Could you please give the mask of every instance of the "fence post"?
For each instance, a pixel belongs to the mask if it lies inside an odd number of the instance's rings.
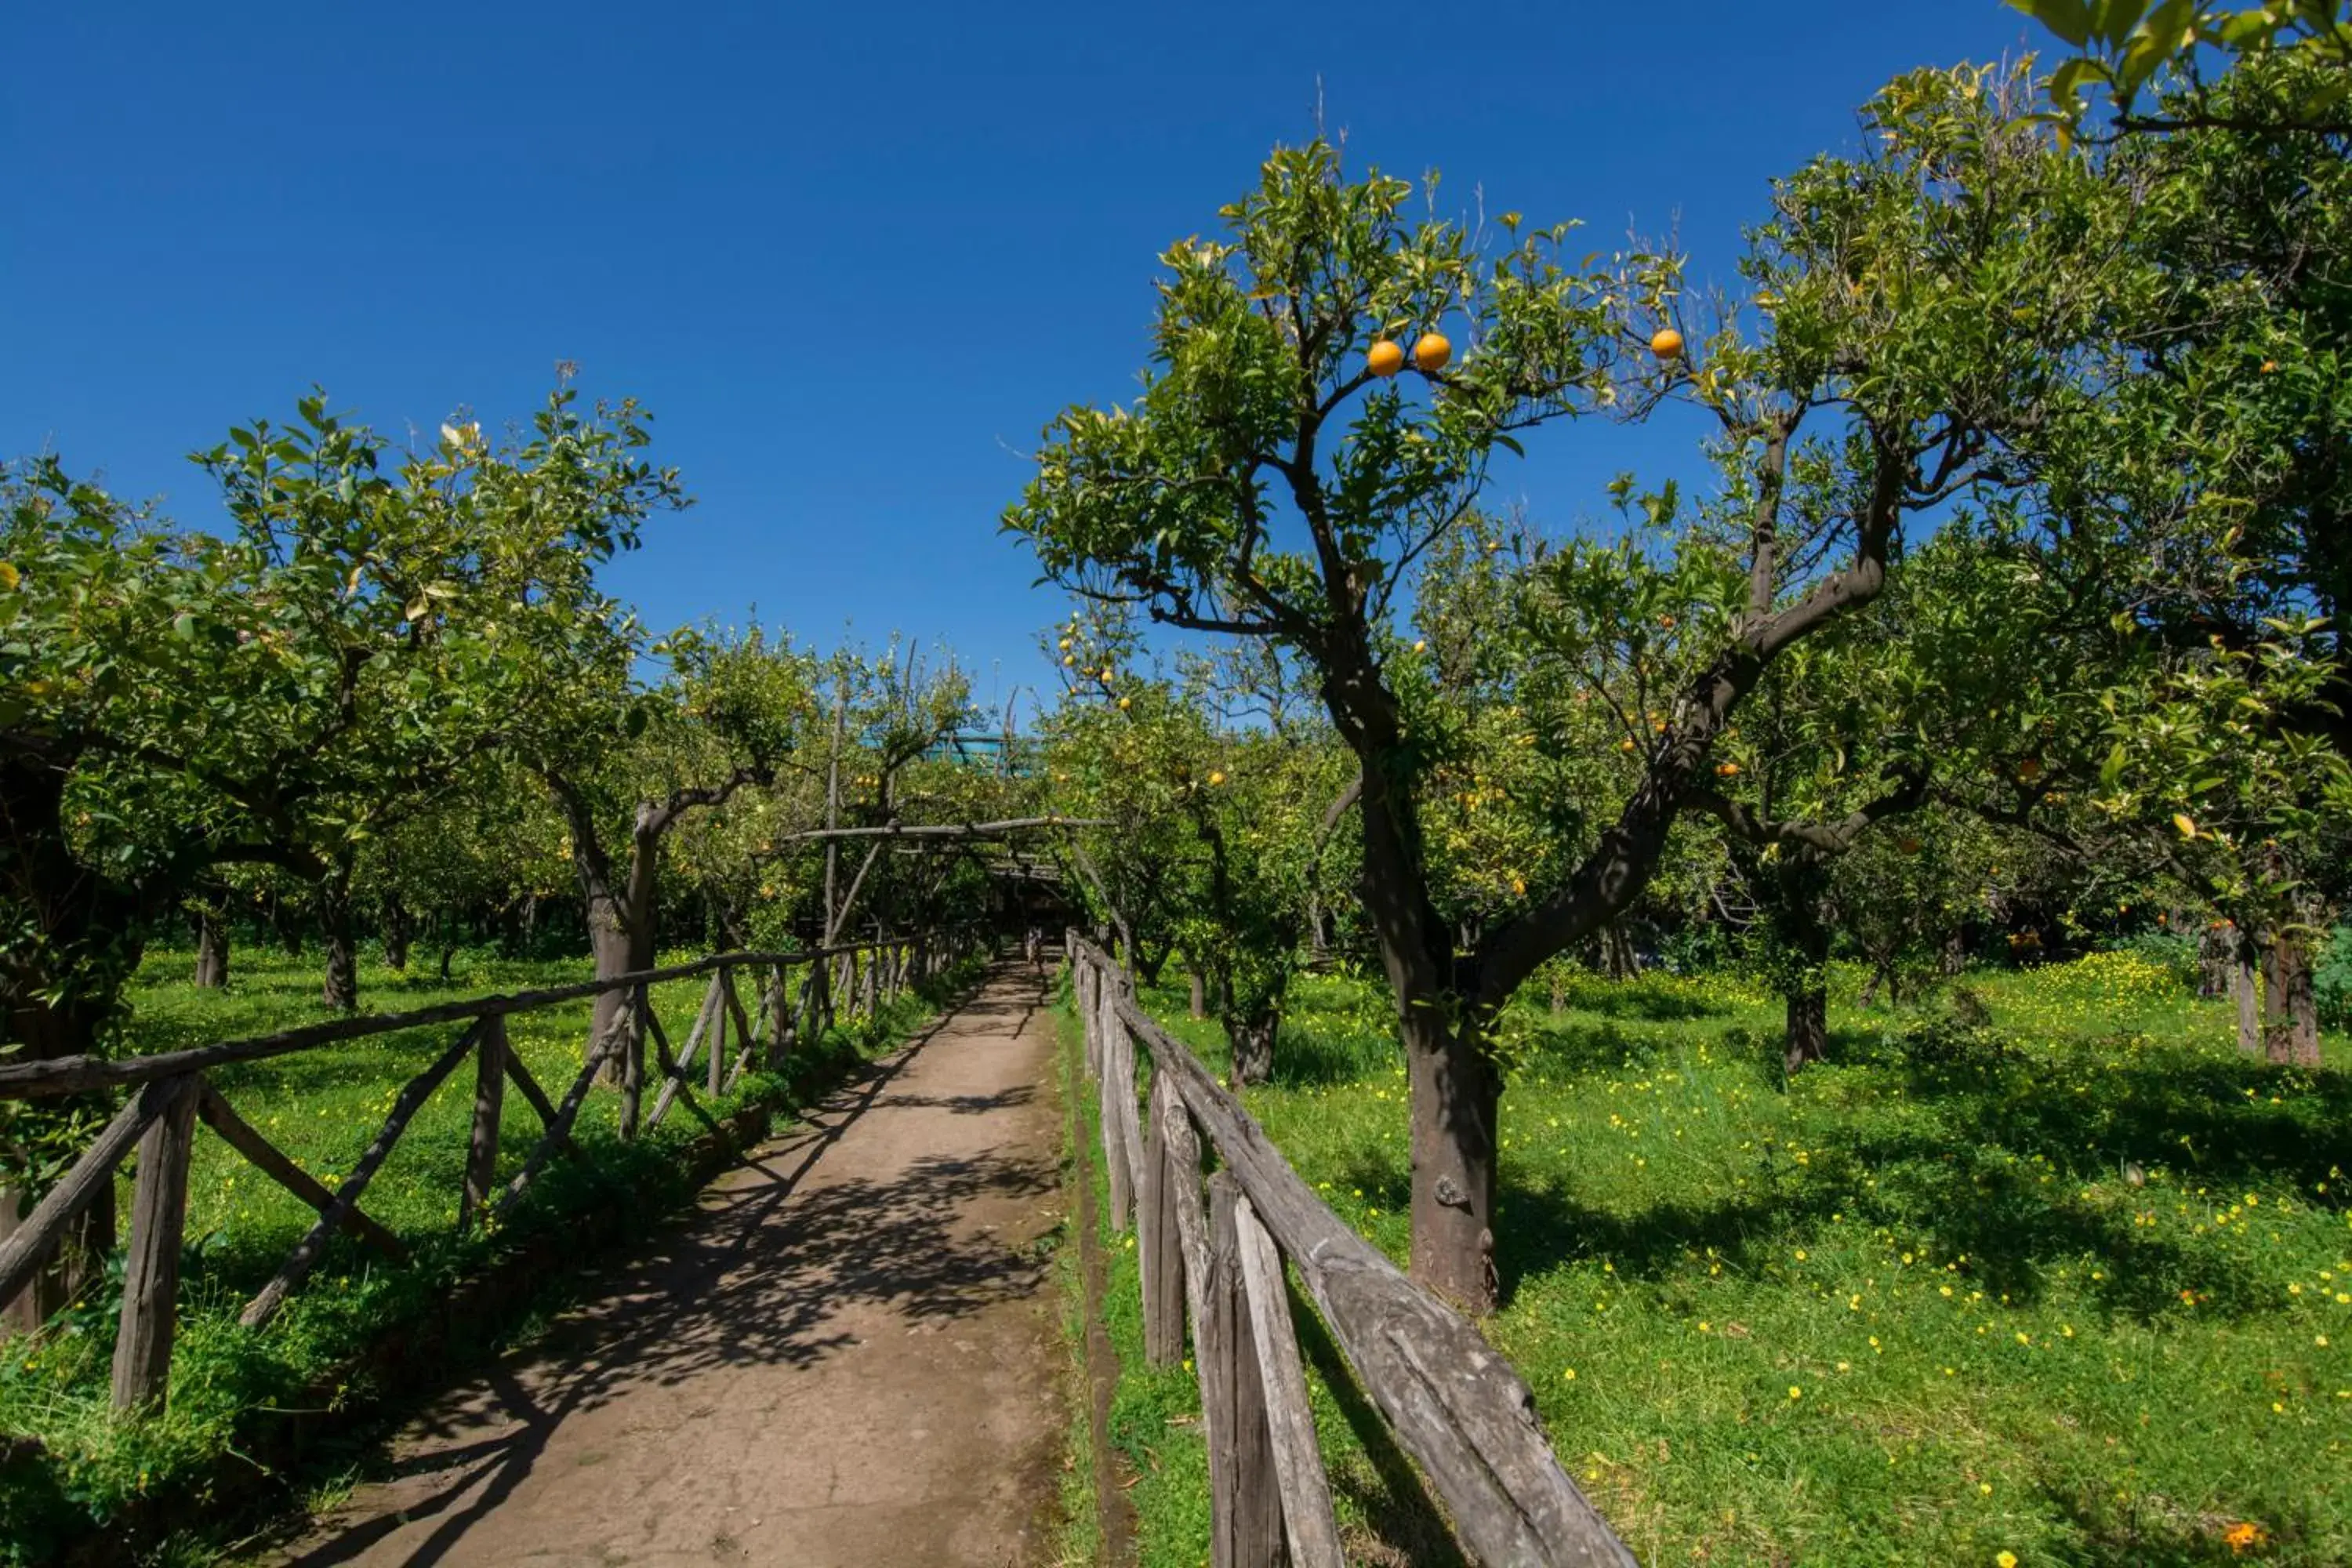
[[[1230,1172],[1219,1171],[1209,1179],[1211,1263],[1204,1296],[1207,1320],[1196,1352],[1210,1460],[1213,1563],[1219,1568],[1272,1568],[1283,1561],[1284,1531],[1257,1352],[1242,1270],[1236,1209],[1241,1189]]]
[[[1277,1478],[1284,1532],[1290,1547],[1289,1568],[1345,1568],[1332,1502],[1309,1406],[1280,1254],[1244,1194],[1234,1205],[1237,1254],[1264,1397],[1271,1465]]]
[[[1082,1026],[1086,1069],[1089,1077],[1099,1079],[1101,1072],[1102,1051],[1100,1014],[1095,999],[1099,973],[1091,962],[1081,962],[1077,969],[1076,999]]]
[[[726,1053],[729,1026],[729,1009],[726,1005],[727,970],[722,964],[713,974],[711,984],[712,1017],[706,1085],[708,1092],[714,1100],[722,1093],[727,1063]]]
[[[476,1046],[477,1069],[472,1123],[457,1224],[462,1232],[491,1201],[498,1156],[508,1050],[506,1018],[501,1014],[483,1018]]]
[[[1131,1131],[1135,1118],[1134,1045],[1127,1026],[1117,1013],[1118,977],[1108,973],[1101,978],[1102,1068],[1099,1082],[1101,1131],[1107,1156],[1111,1222],[1115,1229],[1127,1229],[1132,1222],[1138,1160]]]
[[[123,1295],[112,1365],[111,1389],[113,1408],[125,1412],[160,1403],[167,1394],[176,1321],[176,1297],[186,1214],[188,1169],[193,1144],[199,1078],[188,1073],[173,1082],[168,1103],[141,1137]]]
[[[650,1012],[649,986],[639,984],[632,992],[633,1003],[620,1024],[627,1030],[623,1045],[622,1077],[622,1101],[619,1111],[621,1137],[625,1141],[636,1138],[639,1129],[644,1072],[645,1022]]]
[[[1176,1205],[1185,1194],[1178,1184],[1189,1180],[1198,1185],[1198,1166],[1188,1172],[1176,1170],[1165,1131],[1171,1092],[1167,1076],[1155,1071],[1150,1093],[1150,1125],[1147,1135],[1138,1227],[1146,1358],[1152,1366],[1166,1367],[1181,1360],[1184,1345],[1185,1299],[1184,1265]]]

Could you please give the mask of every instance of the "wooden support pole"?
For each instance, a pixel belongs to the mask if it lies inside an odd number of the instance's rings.
[[[520,1197],[554,1150],[569,1142],[571,1129],[606,1058],[617,1047],[623,1033],[618,1028],[608,1034],[601,1047],[590,1053],[550,1123],[546,1134],[527,1156],[523,1166],[509,1183],[492,1215],[501,1217]]]
[[[553,1130],[557,1122],[557,1111],[519,1052],[514,1048],[510,1036],[507,1042],[506,1061],[507,1075],[538,1116],[545,1129]],[[557,1151],[573,1158],[581,1157],[579,1149],[567,1131],[561,1136],[556,1144]]]
[[[1213,1563],[1219,1568],[1276,1568],[1282,1561],[1285,1541],[1278,1481],[1274,1467],[1262,1379],[1242,1270],[1236,1213],[1242,1193],[1231,1172],[1219,1171],[1209,1181],[1211,1254],[1203,1342],[1196,1350],[1210,1460]]]
[[[1171,1091],[1165,1075],[1155,1074],[1150,1095],[1150,1120],[1138,1215],[1138,1233],[1146,1359],[1152,1367],[1166,1367],[1181,1361],[1184,1348],[1185,1295],[1181,1240],[1178,1231],[1177,1205],[1182,1196],[1181,1183],[1200,1181],[1197,1163],[1189,1170],[1175,1169],[1163,1127]]]
[[[781,1070],[786,1063],[793,1045],[793,1018],[786,971],[782,964],[770,966],[764,989],[769,1016],[768,1064],[771,1070]]]
[[[1277,1481],[1290,1568],[1345,1568],[1330,1492],[1313,1425],[1280,1255],[1244,1194],[1235,1199],[1234,1217],[1240,1265],[1265,1403],[1272,1463]]]
[[[708,1110],[704,1109],[686,1087],[684,1068],[672,1055],[665,1031],[657,1017],[648,1014],[650,1041],[656,1049],[657,1063],[668,1088],[675,1089],[676,1099],[710,1131],[723,1142],[731,1143],[731,1140]]]
[[[1134,1039],[1116,1010],[1119,976],[1105,976],[1104,1067],[1101,1082],[1103,1139],[1106,1144],[1112,1224],[1122,1230],[1131,1225],[1138,1176],[1142,1163],[1137,1102]]]
[[[709,1031],[718,1004],[719,994],[716,978],[707,990],[683,1050],[677,1058],[675,1073],[665,1069],[662,1084],[646,1124],[648,1130],[660,1124],[683,1086],[683,1075],[689,1070]],[[665,1047],[667,1039],[665,1032],[662,1037]],[[658,1019],[653,1019],[654,1026],[658,1027]]]
[[[821,1028],[818,1022],[818,1000],[823,965],[812,965],[803,974],[794,1014],[795,1020],[793,1030],[793,1045],[796,1049],[821,1039]]]
[[[176,1301],[186,1214],[189,1163],[193,1146],[198,1079],[194,1073],[168,1082],[165,1105],[142,1134],[122,1299],[111,1373],[112,1405],[117,1411],[141,1410],[162,1403],[166,1395],[176,1326]]]
[[[473,1112],[458,1220],[458,1228],[463,1231],[488,1205],[493,1195],[509,1053],[505,1017],[496,1016],[483,1019],[476,1047],[477,1068]]]
[[[152,1080],[129,1100],[34,1209],[0,1245],[0,1309],[9,1304],[47,1262],[49,1247],[100,1194],[110,1191],[114,1169],[173,1100],[168,1080]]]
[[[646,1024],[651,1013],[649,986],[639,985],[631,992],[631,1004],[621,1010],[614,1024],[621,1033],[621,1104],[619,1110],[619,1134],[624,1141],[632,1141],[639,1134],[643,1088],[644,1040]]]
[[[483,1023],[478,1019],[435,1062],[403,1088],[383,1126],[337,1188],[332,1202],[273,1278],[244,1310],[239,1321],[247,1329],[263,1326],[278,1310],[287,1297],[317,1263],[333,1232],[340,1228],[416,1111],[473,1046]]]
[[[334,1194],[276,1148],[259,1132],[244,1121],[211,1084],[201,1084],[196,1112],[202,1121],[243,1157],[314,1210],[322,1214],[334,1205]],[[346,1224],[353,1233],[395,1264],[405,1264],[411,1256],[407,1247],[395,1236],[353,1205],[347,1212]]]
[[[730,1091],[740,1075],[758,1056],[761,1043],[738,994],[731,971],[721,971],[724,981],[723,1001],[728,1013],[733,1019],[739,1047],[720,1088],[720,1092]]]
[[[1091,992],[1094,966],[1089,963],[1080,962],[1074,966],[1072,980],[1072,994],[1073,1005],[1081,1026],[1084,1066],[1087,1078],[1099,1078],[1099,1055],[1097,1038],[1099,1028],[1099,1013],[1092,999]]]
[[[710,1034],[706,1078],[706,1090],[714,1100],[721,1093],[725,1079],[729,1015],[723,1000],[726,993],[726,971],[722,970],[714,974],[705,1003],[705,1011],[709,1015]]]

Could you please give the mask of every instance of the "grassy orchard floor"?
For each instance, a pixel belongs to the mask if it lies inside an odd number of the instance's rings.
[[[417,1252],[415,1267],[393,1268],[344,1236],[271,1325],[257,1333],[237,1327],[236,1315],[316,1219],[315,1213],[201,1128],[192,1170],[181,1322],[167,1414],[143,1425],[121,1424],[109,1415],[109,1375],[121,1275],[43,1342],[0,1354],[0,1436],[37,1438],[47,1455],[0,1467],[0,1563],[43,1561],[39,1541],[108,1520],[151,1496],[200,1501],[214,1477],[237,1466],[240,1426],[254,1411],[318,1408],[317,1381],[344,1366],[386,1331],[432,1317],[452,1285],[512,1246],[590,1212],[620,1210],[629,1224],[648,1224],[687,1198],[677,1150],[704,1129],[680,1106],[650,1138],[627,1145],[617,1139],[618,1096],[592,1093],[574,1129],[587,1159],[552,1162],[506,1230],[458,1237],[454,1233],[471,1116],[472,1070],[461,1063],[416,1114],[361,1204]],[[453,1024],[226,1067],[209,1075],[229,1101],[299,1165],[331,1187],[377,1133],[400,1088],[449,1044]],[[187,983],[189,954],[153,954],[135,984],[130,1048],[144,1054],[253,1035],[324,1018],[317,961],[247,951],[226,992],[201,992]],[[376,1012],[578,981],[585,960],[516,963],[465,955],[448,982],[362,964],[362,1007]],[[785,1079],[751,1071],[713,1110],[719,1115],[757,1101],[789,1108],[811,1079],[906,1034],[929,1005],[903,997],[875,1029],[800,1056]],[[509,1040],[551,1098],[560,1098],[578,1071],[590,1014],[587,1002],[510,1016]],[[544,1130],[527,1100],[510,1086],[502,1102],[500,1177],[510,1177]],[[655,1002],[671,1040],[682,1048],[708,981],[697,976],[654,988]],[[372,1390],[335,1388],[327,1404],[364,1403]],[[129,1175],[118,1185],[121,1214],[129,1215]]]
[[[1528,1379],[1560,1455],[1645,1563],[1999,1564],[2158,1565],[2252,1561],[2316,1565],[2352,1563],[2352,1217],[2344,1200],[2352,1155],[2352,1051],[2331,1036],[2322,1072],[2269,1068],[2234,1052],[2229,1015],[2147,961],[2119,953],[1972,981],[1992,1009],[1999,1045],[1973,1042],[1940,1062],[1905,1047],[1901,1016],[1839,1007],[1832,1064],[1780,1084],[1776,1003],[1722,978],[1580,984],[1565,1015],[1517,1011],[1524,1054],[1504,1100],[1499,1258],[1507,1297],[1486,1331]],[[1277,1051],[1278,1082],[1247,1097],[1276,1141],[1341,1215],[1401,1262],[1408,1247],[1404,1077],[1375,995],[1346,981],[1314,980],[1303,986]],[[1146,1563],[1195,1563],[1205,1553],[1204,1468],[1190,1373],[1143,1370],[1130,1243],[1116,1237],[1110,1321],[1124,1367],[1113,1436],[1138,1469]],[[1307,1322],[1309,1376],[1342,1513],[1369,1561],[1445,1562],[1408,1473],[1353,1394],[1329,1381],[1338,1363]],[[1223,1037],[1168,990],[1146,1004],[1220,1066]]]

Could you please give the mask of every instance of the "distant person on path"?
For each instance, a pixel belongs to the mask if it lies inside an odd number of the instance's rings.
[[[1041,929],[1034,924],[1028,928],[1025,938],[1025,953],[1034,969],[1042,976],[1044,969],[1044,940]]]

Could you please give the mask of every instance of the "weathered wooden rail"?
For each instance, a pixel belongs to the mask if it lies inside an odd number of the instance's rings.
[[[679,1103],[716,1133],[719,1125],[696,1098],[688,1076],[699,1057],[703,1092],[721,1096],[757,1058],[781,1068],[799,1040],[816,1037],[838,1020],[875,1016],[902,991],[956,963],[984,940],[975,926],[787,953],[743,952],[577,984],[471,999],[400,1013],[340,1019],[261,1037],[120,1060],[79,1057],[0,1065],[0,1100],[37,1098],[123,1086],[131,1097],[0,1248],[0,1309],[45,1268],[69,1226],[109,1185],[134,1144],[138,1151],[123,1298],[111,1373],[117,1409],[154,1406],[168,1390],[194,1129],[199,1119],[251,1163],[316,1210],[319,1218],[240,1316],[248,1328],[268,1323],[344,1228],[392,1261],[405,1261],[408,1248],[358,1205],[416,1112],[463,1061],[475,1064],[472,1116],[458,1218],[460,1228],[510,1209],[554,1156],[578,1154],[572,1130],[600,1073],[618,1079],[621,1136],[635,1139]],[[465,1025],[446,1048],[399,1091],[381,1130],[332,1191],[304,1173],[238,1113],[205,1074],[220,1066],[310,1050],[348,1040],[456,1022]],[[618,990],[629,997],[602,1037],[589,1041],[583,1064],[561,1100],[551,1100],[508,1042],[508,1017]],[[536,1112],[544,1132],[509,1181],[498,1184],[499,1136],[505,1090],[511,1082]],[[706,974],[710,978],[683,1050],[674,1051],[650,1000],[653,985]],[[661,1081],[650,1116],[641,1117],[646,1040],[654,1046]],[[740,997],[735,976],[745,970],[761,976],[756,1022]],[[789,1004],[788,971],[809,966],[795,1005]]]
[[[1530,1389],[1462,1315],[1409,1279],[1317,1197],[1244,1109],[1187,1049],[1137,1007],[1129,977],[1101,949],[1071,931],[1068,949],[1088,1068],[1097,1083],[1113,1224],[1137,1233],[1147,1359],[1164,1366],[1182,1358],[1188,1313],[1210,1459],[1213,1557],[1217,1568],[1341,1568],[1343,1557],[1305,1386],[1283,1267],[1286,1260],[1376,1406],[1437,1489],[1462,1546],[1485,1564],[1637,1568],[1636,1560],[1569,1479],[1538,1424]],[[1139,1083],[1139,1066],[1151,1068],[1147,1095]],[[1203,1178],[1206,1152],[1218,1167]]]

